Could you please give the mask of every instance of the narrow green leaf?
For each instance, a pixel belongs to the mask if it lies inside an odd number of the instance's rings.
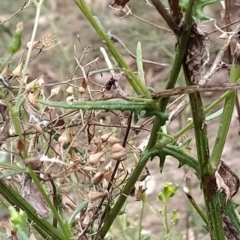
[[[45,238],[46,240],[46,236],[51,237],[54,239],[64,240],[66,239],[62,233],[62,232],[53,227],[48,221],[39,217],[38,216],[32,206],[16,191],[10,186],[8,186],[3,182],[5,181],[0,180],[0,193],[11,205],[16,206],[26,212],[27,215],[29,219],[32,223],[32,226],[40,233],[44,240]]]
[[[223,111],[223,108],[222,108],[217,111],[213,113],[206,117],[206,121],[210,121],[222,115]]]
[[[93,16],[94,19],[97,24],[104,33],[106,33],[106,31],[101,22],[97,16]]]
[[[116,110],[125,111],[132,111],[134,115],[134,123],[136,123],[141,117],[144,118],[153,116],[157,116],[160,120],[161,127],[165,123],[168,118],[168,116],[166,113],[158,111],[155,107],[154,101],[148,102],[133,102],[118,100],[120,101],[100,101],[92,102],[88,101],[78,102],[70,102],[72,103],[64,102],[59,102],[45,101],[39,100],[39,102],[45,105],[54,107],[58,107],[68,109],[72,109],[93,110],[99,110],[101,109],[107,111],[112,111]],[[144,111],[143,115],[141,113]]]
[[[71,235],[70,230],[68,224],[64,222],[60,215],[58,213],[49,197],[46,193],[38,179],[32,169],[29,168],[28,170],[31,177],[33,181],[36,185],[39,191],[40,191],[53,213],[55,218],[56,218],[65,236],[65,238],[66,240],[70,240],[71,239]]]
[[[196,17],[198,20],[203,21],[208,20],[212,20],[212,18],[204,14],[203,9],[208,5],[216,3],[219,0],[197,0],[194,7],[193,16]],[[180,6],[183,12],[187,11],[189,3],[189,0],[181,0],[180,2]]]
[[[75,219],[75,218],[77,215],[78,214],[85,208],[87,207],[89,201],[85,200],[86,201],[82,201],[75,210],[72,214],[68,221],[68,224],[71,225],[72,225]]]
[[[30,240],[30,238],[28,237],[26,233],[21,230],[18,230],[18,232],[19,240]]]
[[[142,81],[145,86],[146,84],[144,74],[143,63],[142,58],[142,54],[141,43],[139,40],[137,44],[136,54],[136,58],[138,73],[138,78]]]
[[[26,172],[27,171],[23,169],[21,170],[13,170],[7,171],[3,173],[0,173],[0,179],[3,179],[7,177],[12,176],[17,174]]]

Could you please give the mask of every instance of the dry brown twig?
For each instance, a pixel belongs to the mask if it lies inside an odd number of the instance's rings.
[[[120,38],[115,35],[112,34],[110,30],[108,33],[109,38],[114,42],[118,42],[125,50],[132,58],[136,60],[137,59],[136,55],[135,55],[131,52]],[[167,66],[170,64],[163,63],[159,63],[154,61],[143,59],[142,58],[142,62],[145,63],[146,63],[158,66]]]
[[[4,21],[0,23],[0,26],[4,24],[13,17],[20,12],[26,8],[31,4],[33,3],[31,2],[33,1],[29,0],[25,2],[24,2],[23,6],[18,10],[10,16],[5,20]]]

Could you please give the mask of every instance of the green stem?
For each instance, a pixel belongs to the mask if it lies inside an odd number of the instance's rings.
[[[57,220],[65,236],[65,239],[67,240],[71,240],[71,234],[68,227],[68,224],[63,222],[62,218],[61,217],[58,213],[52,202],[49,198],[35,174],[32,169],[29,168],[29,174],[33,180],[33,181],[36,185],[39,191],[40,191],[44,198],[47,203],[52,211],[54,215],[54,216]]]
[[[232,91],[227,91],[223,94],[217,99],[213,102],[206,108],[205,107],[204,113],[206,114],[208,113],[221,102],[232,94]],[[177,139],[194,126],[193,121],[190,121],[189,123],[176,133],[174,134],[173,138]],[[240,81],[235,81],[238,82]]]
[[[222,152],[225,144],[231,121],[235,103],[236,95],[236,91],[230,91],[230,92],[227,98],[226,98],[222,116],[218,131],[218,133],[215,142],[210,160],[209,167],[209,172],[213,174],[215,171],[218,165],[221,158]],[[239,80],[240,76],[240,53],[239,46],[237,43],[237,48],[234,55],[234,58],[231,70],[230,77],[230,82],[235,82]]]
[[[9,54],[4,60],[4,62],[0,65],[1,67],[1,72],[7,64],[8,64],[10,59],[11,59],[12,55],[13,54]]]
[[[2,91],[2,89],[0,89],[0,94],[2,97],[4,101],[7,106],[8,109],[11,114],[11,115],[13,122],[14,128],[18,136],[20,141],[24,144],[25,144],[25,142],[24,138],[22,134],[22,130],[20,122],[18,118],[18,115],[14,110],[8,100],[5,96],[5,95]],[[24,148],[23,153],[23,157],[26,158],[27,158],[28,154],[26,148]]]
[[[168,236],[169,232],[168,220],[167,209],[168,201],[165,201],[164,206],[164,211],[163,216],[164,214],[164,219],[165,225],[164,223],[165,227],[165,234],[167,234]]]
[[[188,9],[186,13],[183,25],[183,31],[180,37],[177,53],[175,58],[174,65],[172,70],[167,84],[167,88],[174,87],[175,84],[180,71],[183,59],[187,46],[187,41],[190,34],[191,27],[192,23],[192,15],[194,0],[190,0]],[[139,161],[124,188],[121,194],[105,222],[101,230],[100,234],[103,239],[117,215],[121,209],[126,199],[141,173],[144,168],[146,164],[148,159],[144,159],[145,155],[144,153]],[[147,147],[145,151],[147,151],[154,147],[158,138],[157,132],[159,132],[161,125],[161,121],[159,118],[155,118],[149,141]],[[160,100],[160,105],[159,111],[164,112],[166,108],[169,98]],[[170,139],[161,139],[162,147],[172,141]]]
[[[188,39],[190,34],[192,22],[192,13],[194,2],[194,0],[190,0],[188,9],[186,13],[182,29],[183,29],[180,37],[176,54],[171,72],[168,81],[167,81],[165,89],[169,89],[174,87],[177,81],[179,73],[181,69],[182,64],[185,52],[187,48]],[[148,149],[152,148],[155,144],[157,140],[158,136],[158,135],[154,133],[159,132],[161,126],[157,118],[155,118],[152,130],[152,134],[151,135],[148,143],[147,148]],[[159,101],[160,110],[158,111],[164,112],[166,109],[167,105],[169,101],[169,98],[164,98]]]
[[[148,150],[145,150],[135,168],[133,172],[130,176],[127,182],[122,191],[122,193],[117,200],[117,202],[115,203],[113,208],[107,217],[103,226],[100,234],[102,239],[103,239],[105,235],[106,235],[114,220],[117,216],[122,207],[126,200],[132,189],[132,188],[138,179],[145,166],[148,161],[148,159],[152,156],[150,152],[150,155]],[[163,147],[172,141],[172,140],[168,138],[163,138],[161,144],[162,142],[162,147]]]
[[[188,198],[188,199],[194,208],[203,220],[208,227],[208,219],[206,215],[201,208],[192,197],[189,193],[184,191]]]
[[[16,206],[26,212],[27,216],[28,216],[29,220],[33,222],[33,226],[44,238],[45,240],[46,235],[50,236],[54,239],[59,240],[64,240],[65,236],[59,231],[55,228],[46,220],[39,217],[38,216],[35,211],[29,203],[27,203],[25,199],[21,197],[19,193],[15,191],[12,187],[6,185],[3,180],[0,180],[0,193],[12,206]]]
[[[120,67],[124,68],[126,71],[127,78],[129,82],[135,91],[138,95],[143,95],[147,98],[151,99],[152,98],[150,93],[146,86],[145,86],[139,78],[135,75],[131,69],[127,64],[121,55],[115,47],[113,43],[109,38],[93,17],[90,12],[84,0],[75,0],[75,1],[77,5],[88,20],[92,25],[98,34],[105,42],[108,48],[118,63]]]
[[[24,82],[27,71],[28,66],[30,61],[31,54],[33,46],[33,45],[37,31],[39,19],[40,18],[41,8],[44,1],[45,0],[39,0],[39,2],[37,3],[35,3],[37,10],[36,8],[36,13],[34,25],[30,42],[28,49],[28,50],[25,62],[24,64],[22,77],[20,83],[18,92],[16,100],[17,103],[21,100],[20,99]],[[20,104],[17,104],[16,103],[15,112],[19,112]]]
[[[145,200],[142,200],[142,205],[139,219],[139,223],[138,234],[138,240],[141,240],[142,238],[142,227],[143,217],[145,216],[143,216],[145,208]],[[143,198],[146,198],[146,195],[144,194]]]

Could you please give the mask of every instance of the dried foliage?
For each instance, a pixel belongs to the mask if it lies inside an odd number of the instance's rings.
[[[204,170],[200,169],[199,161],[189,154],[190,139],[180,143],[180,138],[185,132],[184,127],[182,132],[170,135],[165,130],[181,113],[189,103],[189,99],[177,98],[168,106],[168,100],[176,95],[188,95],[196,100],[201,99],[201,93],[208,91],[212,92],[240,89],[240,84],[236,82],[219,84],[207,84],[217,71],[229,65],[223,63],[223,55],[239,28],[228,36],[209,70],[205,70],[209,63],[210,45],[209,34],[203,31],[196,21],[186,29],[183,23],[188,5],[179,1],[169,0],[170,13],[159,0],[152,0],[152,4],[165,20],[170,29],[158,26],[159,28],[175,34],[178,41],[176,50],[181,42],[181,35],[189,30],[189,37],[178,68],[183,65],[185,76],[189,80],[186,87],[175,87],[168,83],[165,90],[151,91],[146,84],[142,64],[146,63],[163,68],[169,64],[142,59],[141,49],[137,48],[136,56],[129,50],[120,38],[110,33],[106,33],[99,21],[97,25],[111,43],[119,43],[133,59],[137,60],[138,76],[133,73],[119,61],[117,66],[113,65],[104,47],[99,48],[103,58],[104,69],[99,67],[100,60],[85,61],[87,54],[93,49],[91,45],[85,47],[78,35],[78,45],[74,45],[75,68],[66,75],[64,81],[52,83],[47,80],[42,72],[35,80],[28,73],[31,67],[30,63],[37,61],[39,56],[48,53],[60,43],[55,35],[48,34],[40,39],[28,42],[24,50],[19,40],[17,46],[10,45],[9,50],[12,56],[21,49],[17,64],[4,63],[0,77],[1,88],[0,111],[1,117],[0,142],[1,152],[7,155],[7,165],[1,164],[1,182],[6,183],[9,179],[12,187],[33,207],[39,217],[49,220],[52,214],[52,226],[56,229],[60,227],[67,237],[68,231],[64,231],[65,219],[71,219],[67,222],[72,229],[73,239],[91,239],[92,235],[101,240],[102,229],[110,213],[118,215],[121,209],[114,213],[112,206],[123,197],[136,201],[144,201],[145,185],[147,177],[151,175],[146,163],[156,156],[160,158],[159,168],[162,172],[167,154],[179,159],[179,168],[185,165],[190,166],[202,184],[207,183],[204,189],[211,196],[222,192],[224,200],[221,206],[222,226],[227,239],[240,239],[238,231],[224,208],[232,204],[232,199],[239,189],[239,178],[224,161],[220,161],[213,173],[205,174]],[[121,12],[121,18],[134,17],[146,23],[146,21],[134,15],[128,5],[130,0],[114,0],[109,10]],[[153,133],[155,141],[149,150],[149,137],[142,139],[153,123],[153,116],[158,123],[158,129]],[[165,186],[165,199],[159,194],[159,199],[165,204],[177,191],[170,184]],[[121,83],[126,77],[138,94],[134,94]],[[204,18],[202,10],[206,3],[201,0],[194,17],[200,16]],[[104,72],[108,72],[108,78],[100,82],[95,79]],[[16,33],[18,37],[22,34],[23,24],[18,22]],[[185,189],[186,194],[192,204],[197,204],[190,192]],[[204,117],[199,130],[204,132],[207,128]],[[139,145],[135,138],[140,135],[143,142]],[[21,11],[30,5],[30,0],[19,11]],[[193,125],[192,121],[186,127],[187,132]],[[141,170],[138,174],[134,174],[138,165]],[[133,76],[142,80],[136,83]],[[201,104],[201,111],[208,111]],[[25,66],[30,51],[29,62]],[[168,122],[165,110],[169,113]],[[209,146],[205,146],[207,155]],[[160,104],[166,100],[165,106]],[[235,56],[239,55],[237,50]],[[113,8],[117,4],[117,9]]]

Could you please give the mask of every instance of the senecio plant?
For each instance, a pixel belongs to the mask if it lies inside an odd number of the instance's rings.
[[[82,60],[88,49],[84,48],[82,57],[75,56],[76,68],[68,77],[66,81],[52,88],[50,96],[46,96],[43,90],[46,85],[43,75],[33,80],[28,77],[29,62],[59,44],[54,36],[49,35],[39,40],[35,39],[38,28],[38,23],[44,0],[27,2],[22,9],[34,4],[36,8],[35,21],[31,39],[27,44],[27,49],[21,49],[23,23],[18,23],[15,32],[7,48],[8,55],[1,64],[1,92],[0,111],[3,121],[0,135],[1,153],[6,150],[7,161],[1,161],[0,190],[2,205],[9,210],[9,234],[1,233],[1,239],[31,239],[36,238],[60,240],[82,239],[111,239],[111,229],[114,222],[120,215],[124,216],[128,197],[142,202],[146,205],[145,187],[141,184],[137,186],[136,182],[143,182],[149,174],[147,167],[149,161],[159,162],[160,172],[164,171],[165,160],[168,155],[178,160],[180,167],[187,165],[196,175],[205,200],[205,207],[201,208],[192,196],[188,188],[184,187],[183,191],[203,222],[211,240],[240,239],[240,218],[236,209],[237,205],[231,198],[239,191],[239,178],[221,158],[232,116],[236,98],[236,91],[240,86],[240,47],[239,26],[225,36],[225,40],[210,68],[207,69],[210,42],[206,33],[199,25],[204,21],[215,21],[204,14],[203,9],[207,5],[216,4],[217,0],[168,0],[168,8],[159,0],[145,1],[151,9],[159,13],[175,38],[175,54],[170,73],[164,90],[148,88],[145,81],[142,54],[140,41],[136,47],[137,74],[132,70],[114,44],[116,37],[107,32],[98,16],[93,16],[84,0],[75,0],[79,13],[84,15],[103,42],[100,49],[108,68],[90,71],[89,68],[95,61],[82,66]],[[162,209],[159,214],[162,220],[164,239],[169,239],[170,227],[178,222],[177,210],[172,211],[171,220],[168,215],[168,207],[179,186],[168,182],[156,197]],[[192,119],[177,132],[169,135],[168,126],[183,109],[190,104]],[[223,65],[222,57],[225,51],[230,52],[228,66],[230,70],[229,83],[211,84],[211,78]],[[142,132],[142,126],[136,126],[140,118],[152,119],[150,134],[139,146],[129,138],[129,134]],[[221,119],[213,148],[210,153],[207,126],[206,122],[216,118]],[[109,11],[120,11],[130,17],[132,13],[129,7],[129,0],[115,0],[110,6]],[[112,126],[99,115],[106,112],[121,116],[124,112],[124,120],[121,125]],[[205,91],[225,91],[220,97],[205,107],[201,94]],[[191,155],[188,150],[191,139],[187,138],[181,144],[179,138],[194,127],[195,146],[191,145],[197,152],[196,156]],[[104,85],[94,84],[90,77],[104,72],[110,72],[112,78]],[[133,92],[129,94],[124,92],[118,78],[119,74],[124,75]],[[181,95],[178,106],[172,111],[168,111],[168,105],[175,95]],[[50,97],[57,96],[63,83],[68,85],[61,97],[60,101],[51,101]],[[15,58],[15,53],[22,51],[18,66],[12,66],[8,63]],[[175,87],[182,69],[186,87]],[[141,225],[136,239],[151,239],[151,236],[143,235]],[[78,68],[83,76],[78,78],[78,86],[74,81],[73,77]],[[210,112],[221,102],[224,102],[223,108],[214,113]],[[127,170],[129,159],[134,159],[135,164],[131,171]],[[231,52],[230,41],[235,38],[235,50]],[[57,110],[62,110],[62,115],[53,114]],[[229,4],[223,9],[229,13]]]

